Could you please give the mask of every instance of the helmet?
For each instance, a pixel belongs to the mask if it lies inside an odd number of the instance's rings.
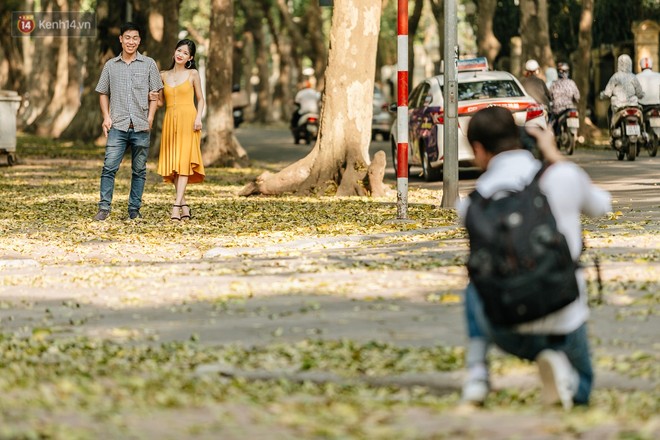
[[[525,64],[525,70],[530,72],[534,72],[541,68],[540,67],[537,61],[533,59],[529,59]]]
[[[651,58],[647,57],[643,57],[640,61],[640,66],[642,70],[648,69],[652,69],[653,65],[653,62]]]
[[[557,69],[559,77],[562,78],[568,78],[568,77],[570,70],[568,63],[564,62],[559,62],[557,65]]]

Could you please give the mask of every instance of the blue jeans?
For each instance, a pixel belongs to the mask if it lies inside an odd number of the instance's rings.
[[[151,133],[147,131],[135,132],[132,128],[125,132],[111,127],[108,135],[105,152],[104,164],[101,176],[99,209],[110,210],[114,189],[115,176],[119,168],[126,150],[130,145],[132,157],[132,173],[130,194],[129,198],[128,211],[138,211],[141,206],[147,171],[146,167]]]
[[[469,338],[481,338],[493,343],[504,351],[527,360],[534,360],[543,349],[551,349],[564,352],[574,369],[578,372],[579,378],[578,390],[573,398],[575,404],[588,404],[593,380],[593,373],[589,349],[586,323],[572,332],[564,335],[558,334],[533,334],[516,332],[513,328],[492,326],[484,313],[482,302],[474,285],[470,282],[465,292],[465,310]]]

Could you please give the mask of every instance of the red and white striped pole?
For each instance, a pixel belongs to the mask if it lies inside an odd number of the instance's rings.
[[[398,0],[397,23],[397,218],[403,220],[407,219],[408,197],[408,76],[408,0]]]

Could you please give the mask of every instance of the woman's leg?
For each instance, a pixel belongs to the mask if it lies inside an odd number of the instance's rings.
[[[189,176],[185,175],[179,175],[176,182],[176,196],[175,205],[181,206],[181,218],[190,218],[190,208],[187,206],[185,198],[185,192],[187,185]]]

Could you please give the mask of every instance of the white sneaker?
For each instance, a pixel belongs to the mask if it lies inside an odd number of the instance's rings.
[[[483,405],[490,390],[489,381],[485,378],[468,378],[464,384],[462,390],[461,402],[468,403],[475,405]]]
[[[571,409],[573,405],[573,397],[578,387],[579,377],[577,372],[571,365],[564,352],[547,349],[540,352],[536,359],[542,383],[541,399],[544,404],[549,405],[553,405],[560,402],[565,410]]]

